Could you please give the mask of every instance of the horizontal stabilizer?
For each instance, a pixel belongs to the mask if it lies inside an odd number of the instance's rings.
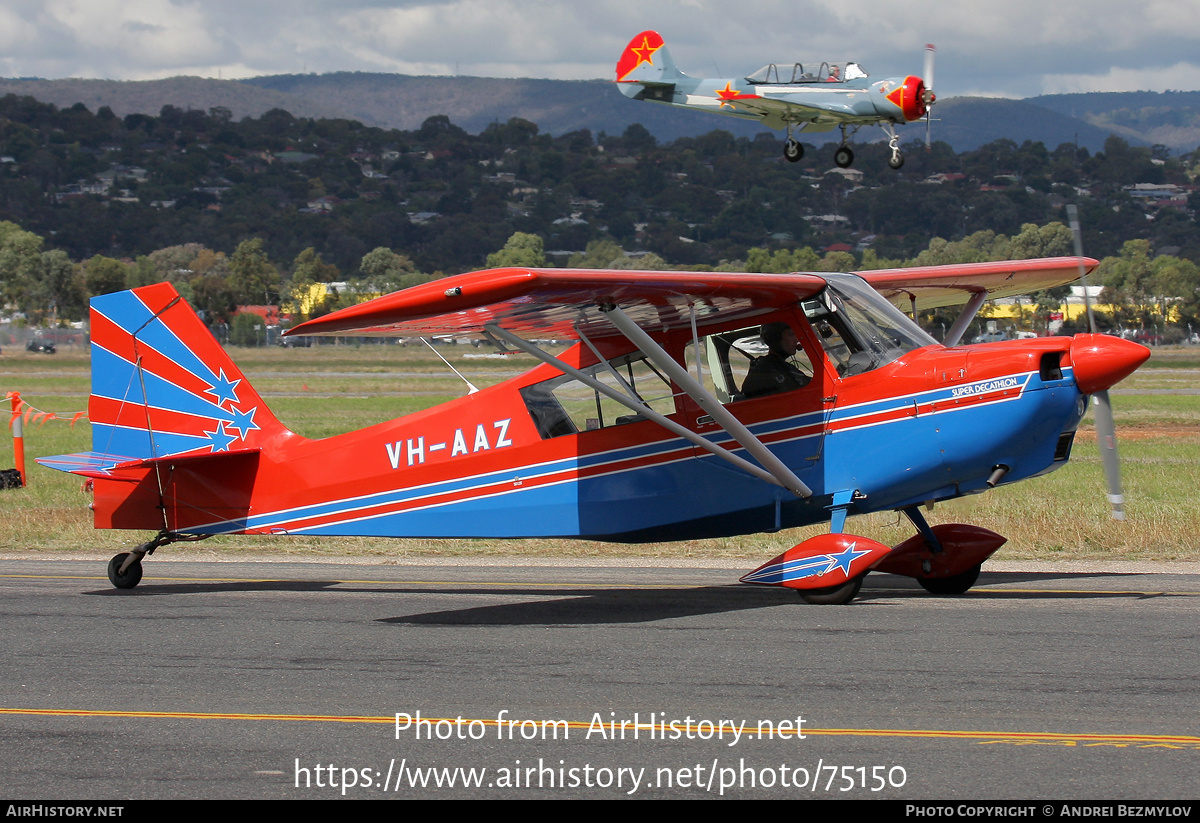
[[[261,449],[232,449],[222,452],[201,452],[190,454],[174,455],[158,458],[127,458],[93,452],[86,452],[37,458],[38,463],[46,467],[88,478],[136,482],[145,477],[146,472],[142,470],[156,466],[185,467],[204,462],[211,466],[216,461],[232,458],[241,458],[249,454],[257,454]]]

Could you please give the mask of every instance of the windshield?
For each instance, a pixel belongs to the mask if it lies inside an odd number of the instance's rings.
[[[849,376],[866,372],[894,361],[909,351],[929,345],[935,345],[936,341],[859,277],[847,274],[825,274],[828,287],[816,296],[802,302],[803,311],[813,325],[841,375]]]

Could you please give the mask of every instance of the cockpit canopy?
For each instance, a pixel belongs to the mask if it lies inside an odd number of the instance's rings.
[[[824,82],[841,82],[868,77],[868,73],[856,62],[850,61],[842,63],[830,63],[826,62],[803,64],[799,62],[791,63],[770,63],[745,78],[750,84],[785,85]]]

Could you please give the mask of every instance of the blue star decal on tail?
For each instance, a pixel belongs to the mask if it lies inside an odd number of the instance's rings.
[[[241,381],[241,379],[229,381],[222,367],[217,381],[210,389],[204,392],[215,396],[217,405],[222,405],[227,401],[231,403],[238,403],[236,388]]]
[[[244,441],[248,433],[253,430],[260,430],[260,426],[254,423],[254,417],[259,407],[255,406],[246,411],[242,411],[236,408],[232,408],[233,420],[225,424],[227,430],[235,430],[238,432],[240,439]]]
[[[220,421],[215,431],[204,433],[210,439],[212,452],[221,452],[228,451],[231,443],[238,438],[235,436],[227,433],[224,428],[225,424]]]

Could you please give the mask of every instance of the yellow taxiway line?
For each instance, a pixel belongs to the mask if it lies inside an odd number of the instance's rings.
[[[773,736],[844,737],[931,739],[953,739],[984,743],[1034,744],[1068,746],[1124,746],[1200,749],[1200,736],[1172,735],[1016,732],[973,730],[887,729],[822,729],[805,727],[797,731],[774,730]],[[0,715],[107,718],[309,722],[359,724],[396,724],[396,716],[315,715],[311,714],[274,714],[59,709],[0,708]],[[502,727],[509,724],[509,720],[423,717],[422,722],[457,724],[481,724],[485,727]],[[566,727],[586,731],[594,726],[591,721],[566,721]],[[639,724],[639,730],[651,731],[651,724]]]

